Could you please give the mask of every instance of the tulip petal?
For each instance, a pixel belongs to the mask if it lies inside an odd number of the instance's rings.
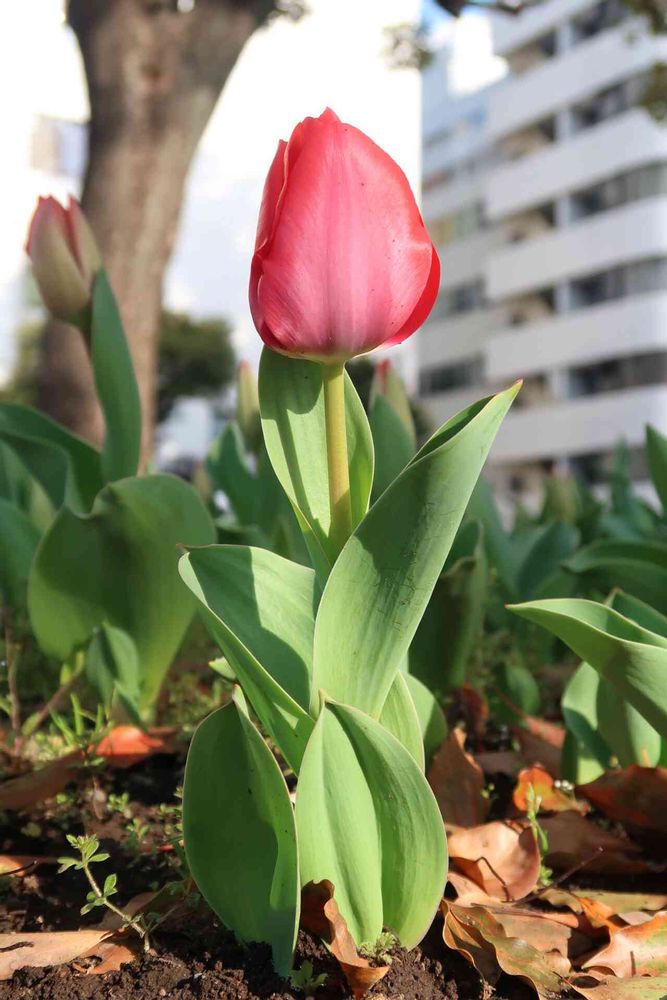
[[[320,119],[307,119],[295,129],[286,152],[287,172],[274,216],[273,232],[254,257],[251,302],[254,320],[262,337],[271,348],[312,358],[344,358],[367,352],[387,341],[406,338],[427,313],[437,293],[438,269],[437,258],[406,178],[398,165],[363,133],[326,112]]]

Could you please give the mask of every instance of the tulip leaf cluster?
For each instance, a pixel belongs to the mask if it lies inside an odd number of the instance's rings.
[[[195,733],[188,757],[184,788],[184,834],[188,863],[201,892],[223,921],[242,939],[269,941],[278,971],[289,971],[299,918],[300,888],[326,877],[335,885],[336,901],[357,944],[376,940],[387,927],[409,948],[426,932],[441,897],[446,875],[446,846],[440,814],[424,775],[424,729],[432,715],[420,697],[423,685],[403,672],[408,651],[456,535],[481,467],[517,387],[467,408],[438,430],[370,504],[374,475],[374,446],[369,422],[349,379],[345,383],[345,408],[353,530],[339,551],[330,512],[327,478],[323,366],[265,350],[260,365],[259,396],[264,440],[276,475],[288,495],[312,558],[313,569],[251,545],[220,545],[191,549],[180,561],[181,576],[200,603],[204,620],[235,674],[238,686],[233,702],[210,716]],[[297,779],[295,808],[281,770],[260,736],[264,730]]]

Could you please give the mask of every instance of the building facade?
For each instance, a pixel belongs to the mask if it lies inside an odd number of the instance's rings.
[[[547,0],[516,17],[496,20],[493,49],[507,61],[507,76],[494,86],[465,97],[447,95],[442,53],[424,73],[423,185],[424,213],[444,263],[441,296],[420,338],[420,394],[436,419],[444,419],[472,399],[522,377],[525,383],[492,451],[491,474],[517,500],[531,497],[544,472],[567,469],[594,487],[604,479],[614,449],[622,439],[630,449],[633,475],[640,485],[646,478],[642,449],[646,422],[667,432],[667,130],[640,106],[652,66],[667,61],[667,38],[652,36],[620,0]]]

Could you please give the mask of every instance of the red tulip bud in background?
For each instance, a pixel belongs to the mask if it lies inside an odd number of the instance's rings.
[[[40,198],[32,219],[25,248],[32,262],[33,272],[45,306],[54,317],[75,323],[82,315],[90,303],[94,278],[102,265],[100,254],[89,226],[77,201],[70,197],[67,208],[63,207],[55,198]]]
[[[434,303],[439,287],[439,261],[404,173],[394,161],[362,132],[343,122],[328,108],[318,119],[308,118],[296,126],[288,143],[281,141],[267,178],[261,206],[250,283],[250,305],[255,325],[266,345],[282,353],[336,365],[380,346],[401,343],[423,323]]]

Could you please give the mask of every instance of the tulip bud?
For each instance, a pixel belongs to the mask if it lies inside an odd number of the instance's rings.
[[[31,222],[25,249],[31,260],[36,281],[46,308],[55,318],[81,325],[91,300],[94,278],[102,266],[102,261],[93,235],[78,202],[70,196],[68,205],[65,209],[55,198],[40,198]]]
[[[269,347],[284,354],[335,364],[379,347],[402,342],[422,324],[432,307],[439,290],[439,261],[404,173],[393,160],[361,131],[343,122],[328,108],[318,119],[308,118],[296,126],[288,143],[280,142],[264,188],[250,279],[250,308],[258,333]]]
[[[262,434],[257,380],[250,364],[243,360],[238,366],[237,381],[237,397],[236,418],[246,447],[253,452],[257,452],[262,440]]]
[[[384,360],[376,366],[371,387],[371,394],[370,399],[371,407],[375,396],[382,396],[388,402],[403,424],[413,444],[416,445],[416,432],[412,412],[409,401],[403,382],[390,361]]]

